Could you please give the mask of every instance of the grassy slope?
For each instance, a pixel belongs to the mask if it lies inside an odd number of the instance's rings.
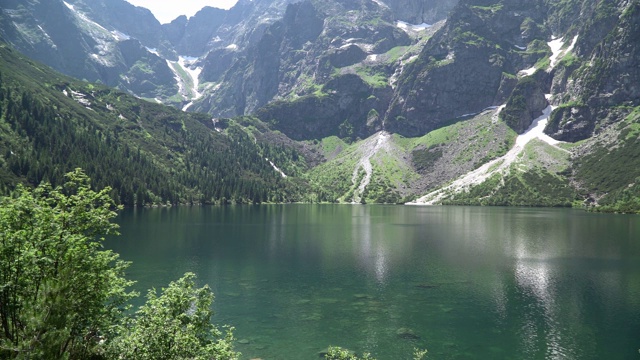
[[[372,152],[377,134],[369,138],[349,145],[343,144],[341,140],[334,137],[323,139],[322,144],[325,150],[325,156],[332,159],[312,169],[306,176],[319,201],[337,202],[352,202],[355,191],[365,175],[364,169],[358,165],[366,154]],[[372,168],[371,180],[363,195],[365,203],[394,203],[399,202],[406,191],[411,180],[418,177],[406,159],[406,152],[397,143],[393,137],[386,145],[376,152],[369,158]],[[359,167],[354,183],[353,175],[356,167]]]
[[[624,212],[640,213],[640,106],[631,110],[625,120],[614,125],[594,138],[586,141],[576,150],[582,155],[576,158],[574,169],[575,180],[579,184],[582,195],[587,198],[588,205],[600,205],[595,210],[601,211]]]
[[[534,139],[526,145],[522,154],[510,167],[508,172],[503,175],[496,174],[482,183],[469,189],[468,191],[452,195],[442,203],[446,204],[484,205],[505,206],[571,206],[576,198],[576,190],[571,186],[567,176],[570,163],[570,154],[555,148],[539,140]]]
[[[392,135],[387,145],[371,156],[372,174],[371,180],[364,193],[364,201],[368,203],[388,203],[403,202],[426,190],[443,184],[479,166],[489,160],[504,154],[512,145],[516,134],[501,122],[495,120],[492,112],[486,112],[469,119],[460,121],[431,132],[420,138],[407,138],[397,135]],[[334,137],[322,140],[326,158],[331,160],[309,171],[307,178],[319,200],[351,202],[357,186],[364,176],[364,170],[358,170],[354,183],[353,174],[360,161],[371,147],[371,138],[348,145],[336,145],[340,140]],[[336,148],[342,150],[336,154]]]

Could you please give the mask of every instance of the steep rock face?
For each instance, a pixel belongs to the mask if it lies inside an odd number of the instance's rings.
[[[441,20],[445,19],[458,2],[458,0],[446,0],[442,1],[422,0],[389,0],[385,2],[392,10],[398,20],[405,21],[414,24],[420,24],[424,23],[431,24],[435,23]]]
[[[372,1],[336,1],[324,2],[308,0],[289,5],[281,19],[268,26],[255,44],[245,41],[223,51],[219,49],[211,51],[203,62],[204,67],[202,80],[218,82],[217,90],[196,103],[193,109],[208,112],[218,116],[231,116],[251,113],[275,99],[291,99],[309,95],[338,75],[341,69],[361,63],[371,54],[381,54],[395,47],[411,45],[412,40],[406,33],[393,24],[393,15],[388,8]],[[231,62],[230,68],[222,75],[223,68],[217,64]]]
[[[183,16],[161,27],[145,11],[131,7],[122,0],[72,0],[62,1],[4,0],[0,15],[0,35],[15,47],[80,78],[99,81],[160,102],[174,97],[178,89],[174,77],[179,77],[184,109],[204,111],[217,117],[255,113],[263,123],[250,116],[238,121],[259,131],[278,130],[273,138],[292,138],[311,148],[328,136],[337,136],[348,142],[366,138],[379,131],[384,140],[388,131],[413,136],[437,130],[419,139],[402,157],[411,160],[422,190],[448,182],[509,151],[516,133],[525,132],[549,101],[557,108],[550,116],[546,132],[558,140],[575,141],[593,138],[573,148],[575,165],[551,170],[551,174],[583,184],[592,193],[609,193],[622,189],[637,192],[637,174],[621,177],[615,172],[635,164],[640,148],[637,131],[640,115],[640,2],[624,0],[534,0],[462,0],[446,21],[425,31],[408,23],[430,22],[429,14],[454,3],[448,1],[384,0],[242,0],[231,10],[206,8],[190,19]],[[225,129],[236,121],[197,115],[209,128]],[[552,169],[554,143],[550,140],[547,150],[539,152]],[[507,103],[500,115],[482,110]],[[168,128],[180,132],[183,124],[175,120]],[[127,10],[139,17],[117,17],[118,13]],[[385,185],[377,188],[382,193],[393,193]],[[613,178],[616,183],[606,188],[599,187]],[[347,170],[345,178],[350,185],[352,171]],[[129,126],[142,130],[131,118]],[[331,156],[317,152],[315,159]],[[468,115],[479,113],[483,121]],[[63,86],[55,91],[62,97]]]
[[[155,54],[150,52],[135,39],[129,39],[118,43],[118,47],[122,55],[126,71],[123,75],[120,68],[117,82],[119,87],[123,89],[127,89],[141,97],[152,98],[161,96],[166,98],[172,96],[177,90],[173,76],[173,72],[168,68],[166,60]]]
[[[220,19],[216,19],[215,30],[210,41],[206,47],[205,52],[230,46],[234,46],[241,50],[247,49],[250,47],[255,46],[269,26],[277,21],[281,20],[286,11],[288,4],[298,2],[297,0],[239,0],[232,8],[224,12],[224,17],[218,27]],[[189,36],[189,31],[204,31],[194,26],[185,29],[185,36]],[[207,28],[211,28],[210,24],[204,22],[202,25]]]
[[[229,11],[206,7],[191,18],[181,16],[168,24],[160,25],[148,10],[136,7],[123,0],[58,0],[36,2],[27,0],[8,0],[3,4],[0,34],[19,50],[68,74],[91,81],[100,81],[143,97],[177,105],[193,104],[187,108],[191,111],[204,111],[220,116],[249,114],[273,100],[294,99],[312,94],[337,76],[355,72],[355,66],[360,65],[374,77],[374,72],[388,78],[394,73],[393,64],[381,64],[375,71],[368,68],[367,58],[383,54],[399,46],[409,46],[417,42],[408,33],[397,26],[396,20],[418,23],[445,18],[443,11],[452,4],[452,0],[394,2],[350,0],[332,1],[308,0],[241,0]],[[192,94],[177,102],[176,97],[191,85],[196,86],[185,91]],[[382,114],[387,110],[376,104]]]
[[[68,3],[73,5],[77,10],[90,15],[91,19],[111,30],[117,30],[122,36],[134,38],[140,41],[144,46],[158,50],[166,56],[172,56],[171,44],[166,40],[160,23],[148,9],[141,7],[137,7],[124,0],[69,0]]]
[[[173,20],[169,23],[161,24],[162,30],[168,41],[172,44],[179,44],[185,33],[185,29],[189,20],[185,15],[181,15]]]
[[[192,56],[196,57],[201,56],[209,49],[215,46],[215,42],[222,41],[213,36],[219,28],[225,21],[228,11],[211,7],[204,7],[192,17],[188,19],[184,16],[178,17],[169,24],[161,25],[166,35],[170,40],[176,52],[181,55]]]
[[[4,39],[26,55],[49,65],[55,69],[78,78],[90,81],[97,81],[151,98],[165,94],[171,95],[177,91],[173,76],[165,61],[146,49],[140,42],[121,31],[98,22],[115,17],[112,7],[119,4],[130,10],[129,5],[122,0],[113,0],[92,3],[83,1],[65,2],[59,0],[41,1],[12,0],[2,7],[0,33]],[[112,13],[104,12],[99,16],[95,15],[102,6],[112,9]],[[151,15],[147,10],[131,7],[134,13],[139,10],[144,14]],[[156,23],[155,18],[151,17],[150,21]]]
[[[344,67],[355,64],[364,60],[368,55],[358,46],[353,44],[349,44],[344,47],[335,50],[328,55],[329,63],[334,67],[339,68]]]
[[[550,117],[549,123],[545,129],[545,132],[554,138],[563,141],[574,142],[585,139],[591,136],[595,127],[595,120],[590,108],[587,106],[565,106],[555,110]]]
[[[221,48],[210,51],[203,60],[203,62],[208,65],[204,67],[200,76],[201,80],[203,81],[215,83],[220,81],[227,70],[231,68],[233,64],[237,59],[238,51],[234,48]]]
[[[307,96],[293,101],[277,101],[258,110],[256,114],[261,120],[270,124],[276,129],[281,131],[289,137],[296,140],[320,139],[325,137],[334,135],[345,138],[363,138],[382,129],[381,119],[374,115],[383,110],[380,104],[386,103],[378,99],[388,99],[391,94],[390,89],[372,89],[356,75],[344,75],[332,80],[323,87],[324,94]]]
[[[547,107],[548,103],[545,97],[543,88],[534,77],[528,76],[520,80],[511,94],[504,109],[500,114],[500,118],[517,133],[521,134],[529,128],[535,118],[542,114],[543,109]]]
[[[595,67],[594,72],[600,77],[600,81],[592,83],[595,87],[591,87],[591,83],[586,83],[584,89],[592,91],[586,93],[599,105],[606,106],[625,104],[635,106],[640,103],[640,37],[640,4],[636,1],[631,3],[622,13],[618,25],[613,27],[604,40],[594,51],[594,57],[599,57],[603,61]],[[587,78],[591,75],[586,73],[583,77]]]
[[[4,40],[8,42],[29,57],[45,63],[60,71],[78,78],[85,78],[93,80],[98,79],[98,71],[92,64],[87,62],[89,53],[96,42],[78,29],[75,18],[61,0],[54,0],[47,2],[37,2],[33,3],[20,0],[12,0],[3,3],[0,19],[1,23],[0,34]]]
[[[223,116],[230,116],[248,114],[265,105],[275,97],[278,93],[281,78],[286,72],[283,64],[297,62],[290,57],[297,57],[304,54],[303,47],[317,38],[321,34],[323,20],[310,2],[307,1],[289,5],[283,20],[277,21],[268,27],[256,45],[248,48],[242,57],[226,57],[227,61],[232,61],[231,68],[226,72],[222,81],[222,85],[214,97],[207,98],[198,105],[198,109],[205,109]],[[207,58],[207,63],[222,59],[237,48],[229,47],[224,51],[212,51]],[[213,80],[220,77],[222,68],[216,67],[213,71],[205,70],[207,80]]]
[[[640,39],[637,35],[640,31],[640,2],[616,1],[614,2],[590,2],[589,12],[585,11],[584,26],[579,29],[576,45],[575,57],[564,60],[554,77],[555,92],[563,94],[560,101],[566,105],[556,110],[551,119],[545,132],[557,139],[571,141],[581,140],[592,136],[594,132],[610,123],[618,121],[627,115],[623,112],[612,112],[614,108],[625,107],[630,108],[640,105]]]
[[[421,135],[454,118],[471,113],[477,113],[490,106],[499,105],[504,95],[511,93],[513,82],[505,78],[513,77],[517,71],[534,62],[542,55],[529,52],[525,47],[545,39],[543,31],[531,31],[544,21],[544,14],[539,2],[528,2],[516,0],[497,3],[471,0],[461,2],[453,11],[445,26],[429,41],[416,61],[409,65],[400,78],[398,88],[386,117],[388,130],[410,136]]]

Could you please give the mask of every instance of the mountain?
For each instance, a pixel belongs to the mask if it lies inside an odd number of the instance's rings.
[[[109,86],[116,87],[142,97],[151,98],[172,96],[178,91],[173,72],[168,65],[166,60],[160,57],[158,52],[148,50],[150,46],[162,48],[161,40],[149,35],[149,31],[159,30],[161,26],[148,10],[134,7],[123,0],[87,1],[74,1],[64,2],[59,0],[39,1],[8,0],[4,2],[0,16],[0,37],[31,58],[43,62],[57,70],[74,77],[94,82],[99,81]],[[140,38],[133,38],[127,31],[131,31]],[[147,46],[141,44],[142,39],[147,42]],[[166,54],[171,54],[169,50],[164,50]]]
[[[141,100],[118,90],[69,78],[26,58],[0,42],[0,189],[5,194],[18,183],[34,185],[46,180],[55,185],[64,184],[64,174],[78,167],[84,168],[96,187],[112,186],[112,198],[126,205],[245,202],[256,203],[267,201],[294,201],[300,199],[301,185],[283,176],[282,170],[292,175],[307,166],[296,148],[274,136],[267,142],[233,120],[213,122],[210,116],[203,114],[189,114],[170,107]]]
[[[66,74],[90,81],[98,81],[138,96],[189,110],[208,112],[216,116],[248,115],[273,100],[307,95],[330,80],[332,68],[340,68],[360,62],[364,55],[381,55],[394,47],[408,45],[417,42],[397,26],[397,21],[418,21],[433,23],[444,19],[457,0],[413,0],[392,2],[351,0],[343,1],[242,0],[229,10],[206,7],[190,18],[183,16],[161,26],[148,10],[134,6],[123,0],[84,0],[52,1],[12,0],[3,6],[0,22],[0,36],[20,51]]]
[[[639,211],[639,113],[639,1],[551,0],[332,0],[328,1],[240,0],[231,10],[204,8],[191,18],[179,17],[169,24],[160,25],[145,11],[118,0],[51,2],[10,0],[0,16],[0,35],[21,52],[74,76],[111,85],[137,96],[193,112],[207,113],[218,124],[230,124],[261,144],[275,144],[285,156],[270,169],[278,168],[304,192],[304,201],[383,202],[549,206],[586,206],[609,211]],[[122,13],[137,14],[138,24]]]
[[[639,95],[637,86],[633,85],[640,75],[637,57],[640,40],[629,35],[638,31],[640,2],[546,2],[519,4],[513,9],[503,2],[489,6],[467,1],[454,10],[447,25],[452,28],[459,12],[467,18],[462,24],[472,24],[479,19],[488,20],[475,25],[477,30],[464,32],[463,44],[484,49],[495,48],[494,54],[487,56],[490,51],[480,51],[481,57],[465,61],[465,67],[477,66],[478,61],[487,66],[487,60],[501,59],[491,65],[503,69],[503,73],[483,71],[489,85],[483,88],[491,95],[502,93],[503,84],[496,88],[499,78],[513,77],[509,71],[514,64],[522,64],[515,68],[517,79],[498,118],[520,134],[524,148],[485,164],[466,179],[460,178],[445,188],[447,195],[441,189],[424,196],[419,202],[469,203],[480,204],[529,204],[528,198],[560,198],[582,200],[601,209],[620,211],[638,211],[638,181],[640,173],[636,158],[640,144],[637,136]],[[438,116],[419,116],[434,109],[439,115],[448,110],[444,106],[420,108],[437,96],[439,101],[448,91],[432,91],[429,85],[438,71],[429,70],[428,66],[418,66],[407,79],[414,91],[404,98],[401,91],[397,103],[412,111],[399,112],[410,129],[437,127]],[[523,43],[504,43],[521,39],[492,29],[506,22],[495,19],[505,11],[508,19],[526,17],[520,26],[521,35],[536,34]],[[484,96],[483,102],[470,106],[462,91],[459,95],[464,111],[477,112],[485,106],[500,105],[501,101],[490,103],[490,96]],[[440,46],[428,45],[420,55],[437,65],[438,48],[455,49],[449,41]],[[527,6],[543,10],[544,17],[535,17],[540,12],[526,13]],[[534,133],[536,142],[523,143],[525,139]],[[476,82],[474,74],[468,74],[466,82]],[[455,66],[459,55],[454,51],[454,61],[446,66]],[[460,83],[456,89],[475,86]],[[544,199],[533,203],[551,204]],[[491,16],[482,16],[489,8]],[[546,43],[539,39],[546,33]],[[518,155],[515,160],[508,155]],[[532,67],[524,68],[534,62]]]

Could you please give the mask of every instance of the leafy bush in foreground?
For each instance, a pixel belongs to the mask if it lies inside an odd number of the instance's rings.
[[[126,290],[132,283],[123,276],[129,264],[118,259],[118,255],[102,248],[103,236],[116,233],[117,225],[112,223],[117,208],[109,195],[110,187],[97,192],[91,189],[89,179],[80,169],[66,175],[68,180],[63,186],[53,188],[47,183],[32,190],[19,185],[12,196],[0,199],[0,359],[210,359],[235,359],[240,355],[233,351],[231,329],[224,334],[210,324],[213,295],[208,287],[194,289],[194,274],[189,274],[169,286],[159,297],[151,290],[146,304],[132,317],[126,316],[127,303],[135,294]]]

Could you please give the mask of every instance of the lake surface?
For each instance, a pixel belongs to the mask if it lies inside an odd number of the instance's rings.
[[[133,263],[129,275],[143,295],[149,287],[161,288],[188,271],[196,272],[200,284],[209,284],[216,295],[214,323],[234,325],[243,359],[319,359],[318,353],[330,345],[344,346],[359,353],[367,351],[380,360],[410,359],[414,347],[429,349],[428,359],[638,359],[640,346],[640,216],[590,214],[579,210],[511,208],[382,206],[376,205],[265,205],[257,206],[196,207],[126,210],[117,219],[123,235],[105,244]]]

